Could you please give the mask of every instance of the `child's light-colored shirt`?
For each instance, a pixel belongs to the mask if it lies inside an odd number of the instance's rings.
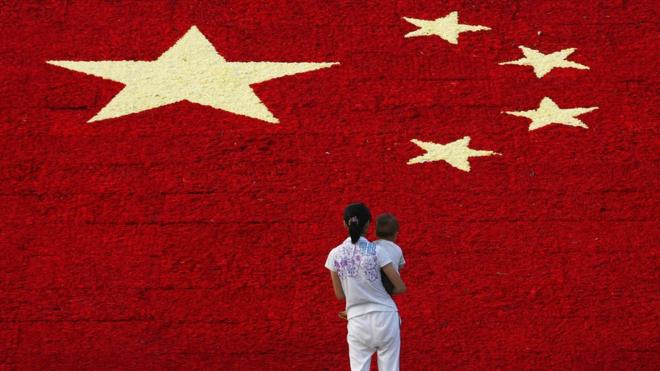
[[[383,239],[380,239],[372,242],[382,248],[389,256],[393,264],[393,266],[398,273],[400,269],[404,267],[405,263],[405,259],[404,259],[402,250],[399,245],[391,241]]]
[[[330,251],[325,264],[327,269],[337,272],[346,298],[346,310],[348,319],[371,312],[380,311],[398,311],[397,306],[385,289],[382,283],[380,269],[393,261],[384,249],[362,237],[354,245],[349,237],[341,244]]]

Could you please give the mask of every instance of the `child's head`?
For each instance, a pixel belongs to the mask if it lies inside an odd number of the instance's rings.
[[[377,237],[383,239],[388,240],[394,242],[397,238],[399,230],[399,224],[396,218],[392,214],[386,213],[378,216],[376,220],[376,233]]]
[[[349,205],[345,208],[343,217],[345,226],[348,228],[352,243],[355,243],[359,240],[360,236],[365,235],[372,217],[370,211],[364,203],[354,203]]]

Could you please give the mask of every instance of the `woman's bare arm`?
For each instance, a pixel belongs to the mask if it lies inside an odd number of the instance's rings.
[[[345,299],[345,294],[344,294],[342,286],[341,287],[341,282],[338,275],[335,271],[331,271],[331,275],[333,287],[336,296],[338,300],[342,300]]]
[[[399,275],[393,267],[392,262],[382,267],[383,271],[392,283],[393,285],[393,289],[392,294],[401,294],[407,291],[406,285],[405,284]]]

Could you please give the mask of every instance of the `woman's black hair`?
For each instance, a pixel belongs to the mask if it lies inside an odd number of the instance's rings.
[[[353,245],[357,242],[362,234],[364,227],[372,218],[370,211],[364,203],[354,203],[347,206],[344,211],[344,221],[348,227],[349,232]]]

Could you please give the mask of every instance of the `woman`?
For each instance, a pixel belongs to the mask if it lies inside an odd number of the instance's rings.
[[[344,224],[350,236],[329,253],[325,265],[331,272],[332,282],[336,297],[340,300],[346,300],[347,324],[350,365],[352,371],[369,371],[372,353],[377,352],[379,371],[399,370],[400,338],[400,321],[397,306],[382,284],[380,273],[381,268],[394,286],[392,294],[400,294],[406,291],[406,286],[394,268],[388,255],[365,238],[371,219],[371,212],[362,202],[348,205],[344,212]]]

